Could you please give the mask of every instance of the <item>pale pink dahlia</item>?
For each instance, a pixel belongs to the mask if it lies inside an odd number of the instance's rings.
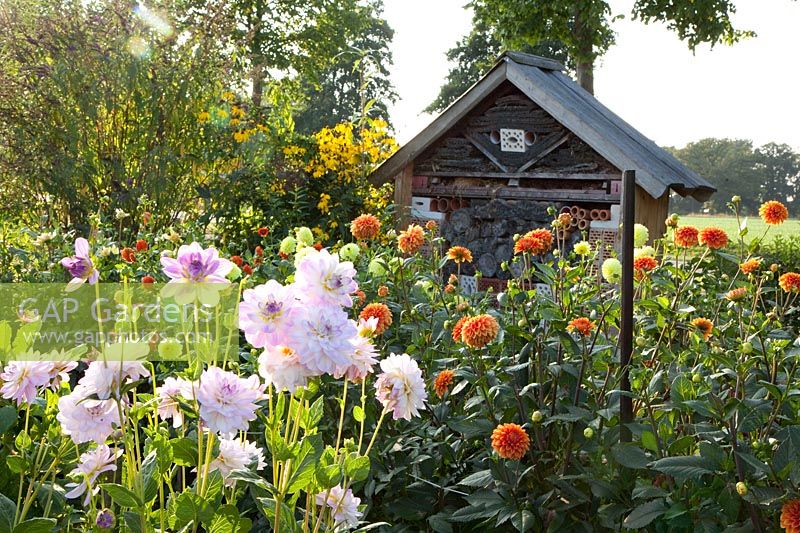
[[[50,373],[50,378],[51,380],[49,386],[52,390],[56,391],[59,389],[62,382],[69,382],[70,377],[69,373],[79,366],[76,361],[53,361]]]
[[[351,339],[358,334],[356,323],[348,318],[346,313],[337,307],[326,307],[318,305],[307,307],[295,322],[295,327],[291,330],[289,346],[295,350],[304,366],[313,374],[334,374],[337,367],[349,366],[350,362],[349,356],[352,351]]]
[[[14,399],[18,405],[32,403],[36,397],[39,389],[50,382],[52,366],[51,362],[35,361],[11,361],[5,367],[0,377],[4,381],[0,391],[4,399]]]
[[[107,399],[111,397],[119,398],[121,386],[129,382],[133,382],[150,375],[148,371],[141,362],[114,361],[92,361],[78,383],[85,387],[89,394],[96,394],[99,399]]]
[[[220,437],[219,442],[219,454],[209,465],[209,470],[212,471],[218,470],[222,476],[226,486],[230,487],[235,484],[235,480],[229,480],[228,478],[231,472],[235,470],[246,470],[252,467],[258,471],[266,467],[263,449],[257,447],[255,443],[237,438],[232,438]]]
[[[259,401],[263,396],[264,386],[259,383],[258,376],[254,375],[247,378],[241,378],[231,372],[224,371],[217,367],[210,367],[201,374],[199,386],[196,390],[196,397],[200,407],[200,417],[211,431],[222,434],[227,434],[231,432],[247,430],[250,421],[256,418],[255,412],[258,407],[255,402]]]
[[[416,361],[406,354],[392,354],[380,362],[382,371],[375,383],[376,396],[386,409],[392,411],[394,420],[402,418],[408,420],[415,416],[419,416],[419,409],[425,409],[424,403],[427,398],[427,393],[421,371]]]
[[[156,396],[159,401],[157,409],[159,417],[164,420],[172,419],[172,424],[174,428],[180,427],[183,423],[183,415],[177,398],[192,401],[194,396],[192,382],[181,378],[166,377],[162,386],[156,388]]]
[[[301,362],[296,352],[289,347],[281,345],[277,346],[268,346],[258,359],[259,365],[259,373],[266,383],[274,386],[277,391],[287,390],[292,393],[299,387],[304,387],[312,374]]]
[[[204,304],[215,306],[219,301],[219,291],[231,282],[226,277],[235,265],[231,261],[219,257],[218,251],[214,248],[203,249],[196,241],[189,245],[183,245],[179,248],[176,259],[164,256],[160,256],[164,274],[171,279],[163,290],[164,297],[174,297],[176,302],[180,304],[189,304],[197,300]]]
[[[76,444],[92,441],[103,445],[113,431],[115,425],[120,426],[120,415],[116,400],[111,399],[103,400],[87,399],[93,393],[89,391],[82,385],[78,385],[74,391],[58,400],[58,413],[55,418],[60,422],[64,434],[69,435]]]
[[[84,494],[83,505],[86,506],[90,503],[91,496],[99,492],[100,487],[95,485],[96,480],[102,473],[110,471],[116,471],[115,461],[122,453],[121,449],[113,451],[106,445],[102,444],[93,449],[80,455],[80,462],[70,475],[81,479],[80,483],[67,483],[65,487],[72,489],[63,496],[70,499],[77,498]]]
[[[306,302],[327,305],[352,306],[352,299],[350,295],[358,289],[358,285],[354,279],[356,272],[351,262],[339,262],[338,256],[330,254],[327,250],[323,249],[318,254],[311,254],[302,259],[297,268],[295,275],[295,284],[297,288],[297,294]]]
[[[285,343],[286,333],[292,326],[292,318],[296,313],[298,306],[298,300],[293,285],[284,286],[274,280],[270,280],[263,284],[243,292],[243,300],[239,306],[240,327],[244,332],[247,340],[254,348],[262,348],[268,345],[277,345]]]
[[[359,335],[351,339],[352,347],[352,351],[350,355],[350,365],[337,368],[334,377],[338,379],[345,375],[351,381],[359,381],[365,378],[373,371],[373,367],[377,362],[377,353],[375,347],[371,341],[366,337]]]
[[[75,256],[63,258],[60,263],[73,277],[68,284],[67,293],[76,289],[86,282],[93,284],[97,282],[99,278],[99,271],[95,269],[92,261],[90,257],[88,241],[84,238],[77,238],[74,245],[75,251]]]
[[[326,506],[330,508],[335,523],[334,526],[336,530],[348,529],[357,527],[360,519],[363,513],[358,510],[358,506],[361,502],[360,498],[354,496],[352,490],[348,488],[346,491],[341,485],[337,485],[326,491],[321,492],[316,495],[315,501],[318,506]]]

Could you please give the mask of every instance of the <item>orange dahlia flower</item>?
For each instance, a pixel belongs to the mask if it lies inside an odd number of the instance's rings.
[[[415,224],[410,224],[406,230],[402,231],[398,237],[398,247],[403,253],[412,254],[418,250],[424,243],[424,233],[423,228]]]
[[[378,288],[377,293],[379,297],[385,297],[388,295],[389,291],[388,287],[384,285],[383,285]]]
[[[705,341],[711,337],[713,329],[713,323],[709,320],[705,318],[700,317],[692,320],[691,325],[698,329],[702,333]]]
[[[267,237],[269,234],[269,229],[266,227],[260,227],[257,231],[258,235],[261,237]]]
[[[567,330],[573,333],[577,333],[585,337],[589,336],[594,328],[596,324],[585,317],[580,317],[570,321],[567,326]]]
[[[655,258],[648,256],[644,256],[634,259],[634,269],[638,271],[647,272],[652,270],[656,268],[658,263]]]
[[[779,225],[788,219],[788,211],[784,204],[778,201],[767,201],[759,207],[759,214],[765,224],[772,225]]]
[[[454,371],[447,369],[440,371],[436,377],[434,383],[434,390],[438,397],[442,398],[448,390],[454,379]]]
[[[729,239],[725,231],[717,227],[710,226],[702,229],[699,233],[699,242],[711,249],[720,249],[728,245]]]
[[[120,255],[123,260],[129,263],[132,263],[136,261],[135,255],[135,251],[129,247],[125,247],[120,251]]]
[[[378,322],[376,327],[375,334],[380,335],[392,324],[393,320],[391,310],[384,303],[370,303],[363,309],[359,315],[359,319],[367,320],[371,318],[377,318]]]
[[[461,335],[464,343],[473,348],[482,348],[494,340],[499,332],[499,325],[496,319],[487,313],[470,318],[464,322],[461,329]]]
[[[259,245],[255,247],[254,252],[255,256],[260,257],[262,257],[264,252],[263,247]]]
[[[800,533],[800,500],[796,499],[785,502],[782,508],[780,520],[780,526],[785,529],[786,533]]]
[[[690,247],[695,246],[699,243],[698,239],[699,231],[695,226],[681,226],[675,229],[674,237],[675,243],[678,247]]]
[[[354,294],[356,297],[358,301],[358,306],[363,305],[366,299],[366,295],[363,290],[358,289]]]
[[[539,250],[544,249],[544,243],[539,239],[525,235],[521,237],[515,242],[514,253],[517,254],[529,253],[537,256]]]
[[[789,272],[780,276],[779,281],[779,286],[786,292],[800,292],[800,274],[793,272]]]
[[[467,316],[463,316],[457,321],[453,327],[452,333],[452,337],[455,342],[462,342],[462,329],[465,322],[471,317]]]
[[[425,225],[425,228],[429,231],[433,233],[437,231],[438,229],[438,223],[434,220],[428,220]]]
[[[253,268],[248,264],[243,264],[243,265],[241,268],[245,275],[252,275],[253,273]]]
[[[750,274],[757,270],[761,265],[761,259],[753,258],[755,259],[750,259],[739,265],[740,270],[745,274]]]
[[[444,289],[445,293],[450,294],[454,293],[456,291],[456,287],[453,285],[448,283],[445,287]]]
[[[501,458],[513,460],[520,460],[528,450],[530,445],[530,439],[526,431],[519,425],[511,423],[501,424],[494,429],[491,439],[493,448]]]
[[[474,260],[471,252],[468,248],[461,246],[453,246],[448,250],[447,255],[448,258],[456,263],[460,263],[465,262],[470,263]]]
[[[155,282],[154,276],[146,275],[141,278],[141,282],[144,284],[151,284]]]
[[[727,300],[735,302],[743,300],[747,297],[747,289],[744,287],[738,287],[740,288],[733,289],[727,292],[725,296]]]
[[[371,214],[362,214],[354,219],[351,223],[350,228],[351,232],[355,239],[360,240],[368,240],[373,239],[379,236],[381,225],[380,220],[375,216]]]
[[[144,251],[148,250],[149,246],[146,240],[144,239],[138,239],[135,244],[136,250],[141,252]]]
[[[233,262],[236,266],[241,267],[243,264],[243,259],[240,255],[235,255],[230,257],[231,262]]]

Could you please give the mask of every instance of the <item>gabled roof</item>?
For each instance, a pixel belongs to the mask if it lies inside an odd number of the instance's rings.
[[[643,135],[607,108],[564,73],[562,65],[554,60],[516,52],[505,52],[489,72],[436,118],[422,131],[376,169],[370,176],[372,183],[384,183],[396,176],[404,167],[445,134],[500,85],[508,81],[613,165],[621,170],[636,170],[636,183],[656,199],[672,189],[684,196],[691,196],[703,202],[717,190],[707,181]]]

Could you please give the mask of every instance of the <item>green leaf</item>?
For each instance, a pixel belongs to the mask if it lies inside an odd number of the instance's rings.
[[[275,487],[269,482],[255,473],[248,470],[240,469],[231,471],[226,479],[231,480],[241,481],[248,484],[254,485],[269,491],[274,494],[276,491]]]
[[[514,514],[511,519],[512,524],[519,532],[523,533],[533,528],[535,521],[533,514],[527,510],[523,510],[518,513]]]
[[[22,430],[15,439],[15,446],[17,450],[22,451],[26,450],[32,446],[32,441],[30,437],[26,431]]]
[[[8,360],[10,354],[11,348],[12,329],[7,321],[0,321],[0,357],[4,360]]]
[[[33,518],[20,523],[14,528],[13,533],[48,533],[52,532],[56,525],[56,520],[51,518]]]
[[[643,446],[649,450],[654,452],[658,452],[658,444],[655,435],[650,431],[643,431],[641,435],[641,441]]]
[[[18,414],[17,409],[13,406],[5,406],[0,409],[0,434],[4,434],[14,427],[16,423],[18,418]]]
[[[149,502],[155,498],[158,494],[158,490],[160,482],[160,475],[157,451],[153,450],[148,454],[142,464],[141,470],[136,474],[139,479],[139,484],[134,486],[141,486],[143,491],[143,498],[144,502]]]
[[[127,488],[121,485],[113,483],[106,483],[99,486],[106,491],[115,503],[121,507],[138,508],[143,507],[143,504],[139,497]]]
[[[324,404],[322,395],[317,400],[316,399],[304,414],[302,427],[305,429],[310,429],[316,427],[319,422],[322,419]]]
[[[211,525],[207,528],[208,533],[244,533],[250,531],[252,524],[251,520],[240,516],[236,507],[232,505],[225,505],[218,509],[211,520]]]
[[[645,503],[635,508],[625,519],[623,523],[623,527],[629,529],[637,529],[644,528],[657,518],[664,514],[668,510],[664,501],[659,499]]]
[[[445,513],[438,513],[427,518],[427,521],[432,530],[436,533],[452,533],[453,529],[452,526],[447,519],[448,515]]]
[[[176,465],[192,467],[197,465],[198,453],[197,444],[195,441],[188,438],[175,438],[170,441],[173,452],[173,458]]]
[[[365,413],[363,409],[359,406],[355,406],[353,410],[353,416],[355,421],[360,423],[364,421],[365,419]]]
[[[186,491],[180,494],[170,501],[170,525],[174,531],[180,530],[191,523],[199,524],[210,519],[214,513],[214,508],[210,505],[200,496],[193,492]]]
[[[711,465],[707,459],[699,456],[677,456],[675,457],[667,457],[654,462],[652,468],[677,478],[686,479],[699,479],[702,475],[712,473],[713,465]]]
[[[7,465],[10,471],[16,474],[20,474],[26,471],[27,467],[27,461],[22,456],[16,455],[9,455],[6,459]]]
[[[645,452],[640,448],[634,444],[615,444],[612,448],[612,454],[618,463],[625,467],[635,469],[643,469],[647,468],[650,461]]]
[[[795,464],[800,453],[800,426],[794,426],[783,427],[776,435],[776,438],[780,443],[773,456],[773,467],[777,472],[781,472],[790,465]]]
[[[370,466],[370,460],[368,456],[358,456],[354,457],[348,456],[345,462],[345,471],[347,476],[351,477],[354,482],[363,481],[369,476]]]
[[[123,519],[127,529],[134,533],[146,533],[148,530],[147,523],[141,514],[136,512],[127,511],[123,513]]]
[[[297,465],[290,478],[287,490],[288,494],[293,494],[306,488],[313,481],[316,465],[322,453],[323,447],[322,439],[320,435],[314,435],[304,438],[297,456]]]
[[[493,478],[491,470],[484,470],[482,471],[476,472],[470,475],[460,482],[458,484],[470,487],[487,487],[489,483],[493,481]]]
[[[0,533],[12,533],[16,512],[16,504],[2,493],[0,493]]]

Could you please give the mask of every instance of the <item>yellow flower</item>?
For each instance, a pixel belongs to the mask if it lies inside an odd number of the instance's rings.
[[[321,213],[326,214],[330,211],[329,203],[331,196],[323,192],[320,197],[317,207]]]
[[[245,115],[245,111],[241,108],[237,106],[233,106],[231,110],[231,116],[237,118],[243,118]]]
[[[232,118],[229,122],[229,124],[231,127],[235,127],[239,125],[240,121],[240,120],[236,118]]]
[[[198,114],[198,120],[200,123],[204,123],[209,121],[211,117],[210,113],[208,111],[204,111]]]
[[[232,101],[235,97],[234,93],[230,91],[226,91],[221,95],[222,100],[227,102]]]

